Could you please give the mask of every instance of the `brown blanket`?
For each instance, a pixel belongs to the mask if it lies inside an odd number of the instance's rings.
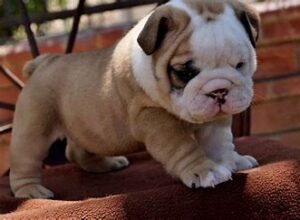
[[[103,174],[89,174],[82,171],[74,165],[69,164],[46,169],[43,178],[44,184],[55,192],[57,200],[22,200],[14,199],[10,192],[7,177],[1,177],[0,182],[0,219],[43,219],[50,218],[63,219],[67,218],[82,219],[196,219],[300,219],[300,149],[284,146],[275,141],[253,138],[241,138],[236,141],[240,153],[254,155],[262,166],[245,172],[234,174],[232,181],[221,184],[214,189],[201,189],[193,191],[185,187],[178,181],[165,174],[160,164],[156,162],[146,153],[141,153],[130,156],[131,166],[124,170],[116,172]]]

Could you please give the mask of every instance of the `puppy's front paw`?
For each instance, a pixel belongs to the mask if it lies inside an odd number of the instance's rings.
[[[259,165],[257,161],[254,157],[247,155],[244,156],[240,155],[236,152],[232,152],[232,153],[227,154],[222,157],[222,163],[229,169],[233,172],[235,172],[250,169]]]
[[[54,196],[53,192],[52,192],[43,186],[38,184],[29,184],[31,185],[26,185],[23,187],[22,187],[15,192],[15,197],[18,198],[37,198],[44,199],[53,198]]]
[[[119,170],[124,168],[128,166],[129,166],[129,162],[127,158],[123,156],[118,156],[116,157],[108,157],[106,158],[107,162],[111,169],[112,170]]]
[[[185,185],[190,188],[195,189],[201,187],[205,188],[210,187],[214,187],[219,184],[226,181],[231,180],[231,171],[224,166],[220,165],[216,163],[211,160],[205,160],[204,162],[190,166],[180,175],[180,178]]]
[[[236,162],[237,166],[237,169],[238,171],[245,170],[258,166],[258,162],[257,161],[254,157],[248,155],[242,156],[240,154]]]

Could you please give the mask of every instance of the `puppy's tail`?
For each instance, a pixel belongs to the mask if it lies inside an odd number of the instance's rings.
[[[23,75],[28,78],[32,75],[37,68],[39,66],[47,60],[52,57],[54,56],[50,54],[43,54],[45,55],[41,55],[34,59],[35,60],[28,61],[25,65],[23,69]]]

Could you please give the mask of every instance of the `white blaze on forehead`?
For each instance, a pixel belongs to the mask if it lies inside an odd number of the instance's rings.
[[[215,67],[218,65],[230,64],[235,65],[241,61],[245,62],[249,57],[249,52],[248,52],[251,47],[248,37],[242,25],[238,20],[234,13],[233,9],[228,6],[226,6],[223,14],[219,15],[215,21],[206,22],[206,24],[197,27],[191,38],[191,45],[195,45],[191,49],[196,56],[197,60],[202,60],[208,62],[205,64],[211,67]],[[194,25],[204,22],[200,16],[196,16],[193,20]]]
[[[230,5],[225,5],[224,11],[211,21],[208,21],[201,16],[197,11],[192,9],[181,0],[173,0],[168,3],[169,5],[185,11],[191,18],[191,22],[194,30],[190,40],[191,48],[196,64],[201,68],[209,67],[213,68],[219,65],[231,63],[233,65],[242,61],[246,61],[256,53],[252,47],[246,32],[240,21],[239,21]],[[252,54],[248,54],[250,50]]]

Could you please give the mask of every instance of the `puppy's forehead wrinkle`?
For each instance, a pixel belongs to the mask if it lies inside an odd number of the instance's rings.
[[[172,0],[174,1],[170,1],[179,8],[183,8],[185,10],[191,11],[193,12],[189,14],[198,14],[207,22],[209,22],[215,20],[218,16],[218,15],[222,14],[224,10],[225,2],[222,0],[200,0],[202,1],[196,0]]]
[[[243,28],[239,22],[234,14],[233,10],[228,6],[226,6],[224,13],[220,15],[218,19],[214,21],[208,23],[204,23],[201,17],[196,15],[192,20],[193,25],[195,30],[190,40],[191,48],[196,60],[201,61],[202,65],[213,66],[229,63],[233,64],[241,59],[249,53],[248,48],[249,41],[246,34],[243,30]]]

